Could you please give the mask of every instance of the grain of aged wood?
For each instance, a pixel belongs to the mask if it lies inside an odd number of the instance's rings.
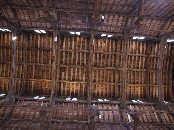
[[[12,51],[12,65],[11,72],[12,70],[10,81],[10,86],[8,91],[7,100],[8,101],[9,100],[11,102],[15,101],[14,100],[15,94],[14,96],[15,92],[14,94],[15,84],[16,70],[16,47],[17,33],[16,35],[17,31],[15,27],[12,32],[12,39],[11,43]]]
[[[174,60],[174,47],[173,43],[166,43],[167,38],[174,38],[173,21],[173,0],[80,0],[76,1],[72,0],[63,1],[49,0],[35,1],[25,0],[19,1],[1,0],[0,5],[0,104],[0,129],[22,129],[77,130],[117,130],[136,129],[149,130],[158,129],[163,130],[170,129],[174,129],[174,114],[172,73]],[[145,36],[145,39],[133,39],[132,36]],[[37,33],[33,30],[45,30],[46,33]],[[17,34],[14,28],[19,29]],[[2,93],[8,94],[3,97]],[[7,104],[4,104],[4,98]],[[17,36],[17,40],[13,38]]]
[[[174,98],[172,86],[173,86],[172,81],[173,83],[172,79],[172,75],[173,77],[172,73],[174,65],[174,46],[171,46],[171,51],[170,55],[171,53],[170,57],[170,61],[169,70],[170,70],[169,75],[169,90],[170,100],[173,100]]]
[[[93,86],[92,81],[92,69],[93,55],[93,47],[95,43],[94,40],[94,32],[91,32],[91,35],[89,45],[89,56],[88,63],[89,61],[88,66],[88,87],[87,85],[88,89],[88,100],[87,98],[88,102],[88,106],[92,105],[91,104],[92,96],[92,86],[93,88],[92,84]]]
[[[146,81],[145,79],[146,83],[146,99],[150,99],[151,95],[150,97],[149,93],[150,95],[149,90],[150,86],[149,85],[149,73],[150,59],[150,53],[151,49],[150,51],[151,45],[149,44],[147,44],[146,51],[146,55],[147,55],[145,64],[146,72],[146,76],[145,74]]]
[[[157,73],[158,87],[158,99],[159,103],[163,103],[164,101],[164,88],[162,82],[162,69],[164,57],[164,50],[166,45],[167,37],[165,34],[164,36],[162,36],[159,46],[159,50],[158,55],[159,56],[157,64],[157,68],[158,72]]]
[[[57,75],[56,71],[57,67],[56,68],[57,60],[57,44],[61,44],[57,42],[61,40],[57,40],[61,37],[57,37],[61,35],[58,35],[58,30],[57,26],[54,26],[53,35],[53,50],[52,59],[53,57],[52,66],[52,84],[51,93],[50,102],[52,103],[54,101],[56,88],[57,83],[56,82]]]
[[[126,85],[127,81],[127,45],[129,41],[129,30],[127,29],[125,30],[124,31],[124,38],[122,42],[123,42],[123,48],[124,46],[123,53],[123,64],[122,79],[122,99],[123,107],[125,105],[126,101],[126,91],[127,83]]]

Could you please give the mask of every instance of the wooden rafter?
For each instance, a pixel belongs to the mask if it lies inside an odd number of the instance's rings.
[[[1,20],[5,22],[6,22],[7,26],[15,28],[18,28],[19,30],[19,26],[15,23],[11,22],[13,21],[8,20],[8,18],[7,18],[2,14],[0,14],[0,20]]]
[[[150,2],[157,3],[162,2],[160,3],[165,3],[169,4],[174,5],[174,1],[172,0],[146,0],[146,2]]]
[[[65,9],[55,9],[55,11],[57,12],[72,13],[79,13],[88,14],[92,14],[93,12],[93,10],[86,10],[88,11],[84,10],[80,10],[72,9],[71,10]],[[100,10],[100,13],[103,14],[117,15],[125,17],[123,16],[136,17],[137,17],[137,15],[131,14],[132,15],[128,14],[114,11],[106,11],[108,10],[104,11]],[[16,6],[12,5],[14,6],[8,6],[11,8],[21,9],[36,10],[45,10],[45,7],[39,7],[23,6]],[[149,19],[163,20],[167,20],[171,17],[166,17],[150,16],[146,15],[146,18]],[[0,8],[7,8],[7,6],[1,5]],[[54,8],[49,7],[49,11],[53,11],[54,9]]]

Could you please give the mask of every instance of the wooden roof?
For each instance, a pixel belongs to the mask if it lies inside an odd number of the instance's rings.
[[[174,117],[171,111],[174,107],[172,104],[167,105],[166,110],[159,110],[155,105],[151,104],[128,104],[127,106],[129,110],[122,110],[119,104],[103,103],[96,103],[97,111],[99,112],[100,118],[94,115],[94,120],[91,120],[92,128],[89,128],[88,119],[88,113],[90,110],[90,117],[92,117],[95,112],[87,107],[85,103],[79,102],[69,102],[61,101],[57,102],[54,106],[48,106],[48,102],[42,100],[38,101],[19,99],[15,104],[11,105],[5,105],[0,111],[0,129],[20,129],[25,130],[31,129],[33,130],[37,129],[46,130],[58,130],[56,129],[65,130],[123,130],[155,130],[172,130],[174,127]]]
[[[174,0],[0,0],[0,6],[1,20],[0,27],[5,27],[14,26],[24,30],[32,30],[37,28],[42,29],[48,30],[52,30],[55,22],[59,24],[60,30],[67,31],[71,30],[88,31],[93,28],[98,32],[104,32],[118,34],[122,34],[125,27],[126,28],[131,28],[131,35],[143,35],[147,36],[158,37],[164,33],[171,33],[171,37],[174,37],[173,33],[174,25]],[[100,18],[103,14],[105,20],[101,23]]]
[[[165,43],[168,38],[174,38],[174,0],[0,0],[0,28],[8,28],[12,32],[0,32],[0,93],[8,94],[0,99],[0,129],[35,129],[86,130],[95,130],[132,129],[136,130],[141,129],[159,129],[161,130],[174,129],[174,112],[172,79],[174,74],[173,68],[174,58],[174,45]],[[146,40],[133,40],[129,38],[134,35],[141,35],[158,40],[154,41]],[[88,36],[66,35],[62,32],[68,32],[70,31],[90,33]],[[112,34],[116,36],[123,36],[123,38],[97,37],[102,33]],[[36,29],[43,29],[52,33],[41,34],[31,33]],[[77,98],[77,101],[67,101],[66,97]],[[40,99],[34,99],[37,94]],[[25,33],[15,33],[21,31]]]

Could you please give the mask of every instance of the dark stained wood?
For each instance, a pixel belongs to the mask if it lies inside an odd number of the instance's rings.
[[[57,85],[56,81],[57,75],[56,70],[57,56],[57,45],[61,43],[58,43],[58,37],[59,39],[58,34],[58,30],[57,26],[54,26],[53,35],[53,49],[52,58],[53,56],[52,61],[53,59],[52,64],[52,84],[51,93],[50,102],[51,104],[54,100],[55,96],[56,85]]]
[[[9,2],[8,1],[4,1],[5,5],[6,7],[7,5],[7,7],[10,11],[13,18],[17,18],[17,22],[16,20],[15,23],[17,26],[18,28],[20,25],[20,23],[18,19],[17,13],[17,9],[15,8],[10,8],[10,6],[9,5],[13,3],[13,2],[9,4]]]
[[[126,103],[126,91],[127,77],[127,45],[129,41],[129,32],[130,30],[129,29],[125,29],[124,32],[124,38],[122,42],[123,42],[124,49],[123,50],[123,57],[122,55],[123,59],[123,64],[122,79],[122,101],[123,107]]]
[[[162,36],[159,46],[159,50],[158,54],[159,56],[157,64],[157,71],[158,69],[157,74],[157,79],[158,81],[157,80],[158,84],[158,101],[159,103],[163,103],[164,101],[164,87],[162,83],[162,69],[164,57],[164,52],[165,46],[167,42],[167,35],[163,35],[165,36]]]
[[[169,71],[170,70],[169,74],[170,72],[169,77],[169,94],[170,98],[169,96],[170,100],[173,100],[174,99],[172,85],[173,87],[172,82],[172,75],[173,77],[172,73],[173,69],[174,65],[173,67],[174,63],[174,47],[172,44],[171,48],[171,52],[170,61]]]
[[[150,60],[150,53],[151,49],[150,51],[151,45],[149,44],[147,44],[146,51],[146,55],[147,55],[145,64],[146,74],[145,76],[146,80],[146,99],[150,99],[151,95],[150,97],[149,93],[150,95],[149,90],[149,86],[150,88],[149,83],[149,74]]]
[[[142,25],[143,25],[143,21],[144,11],[144,0],[139,0],[139,6],[138,13],[138,17],[137,24]]]
[[[40,130],[48,130],[47,117],[46,119],[47,111],[43,109],[44,110],[42,110],[39,112],[40,116]]]
[[[60,85],[59,87],[60,77],[60,67],[61,53],[61,45],[62,41],[61,40],[61,36],[60,32],[58,32],[58,36],[56,37],[58,37],[57,41],[58,39],[57,52],[57,68],[56,66],[57,74],[57,78],[56,82],[57,82],[56,92],[58,92]],[[57,97],[57,94],[56,95]]]
[[[85,10],[81,11],[83,10],[71,9],[72,10],[66,9],[56,9],[56,12],[60,12],[71,13],[82,13],[87,14],[91,14],[94,12],[91,10]],[[132,17],[136,17],[138,16],[133,14],[131,15],[124,13],[112,11],[104,10],[106,11],[100,11],[100,14],[106,14],[119,15],[128,17],[128,16]],[[22,6],[12,5],[8,7],[13,8],[21,9],[36,10],[45,10],[45,7],[36,7],[32,6],[34,7],[28,6]],[[146,18],[149,19],[165,20],[167,20],[170,18],[166,17],[162,17],[148,16],[147,14]],[[1,5],[0,4],[0,8],[7,8],[7,6]],[[50,8],[49,6],[49,10],[52,11],[55,9],[51,7]]]
[[[11,73],[12,71],[10,81],[10,86],[8,91],[7,100],[10,100],[8,101],[13,102],[15,97],[14,93],[15,85],[16,70],[16,46],[17,34],[16,36],[17,30],[14,28],[12,32],[12,39],[11,43],[12,51],[12,64]]]
[[[146,0],[146,2],[152,2],[157,3],[162,2],[163,3],[172,4],[173,6],[174,2],[173,0]]]
[[[27,69],[27,50],[29,39],[28,35],[29,36],[27,33],[25,33],[24,38],[25,41],[24,42],[25,46],[24,51],[24,58],[23,71],[22,84],[23,85],[19,87],[19,94],[17,95],[21,95],[24,94],[24,90],[26,85]]]
[[[0,20],[1,20],[5,22],[6,22],[7,26],[16,28],[20,29],[19,28],[17,24],[12,22],[13,21],[8,20],[8,18],[7,18],[2,14],[0,12]]]
[[[91,107],[92,95],[93,88],[92,90],[93,85],[92,78],[92,71],[93,55],[93,47],[95,42],[94,41],[94,33],[92,30],[91,33],[89,45],[89,50],[88,65],[88,69],[86,70],[88,70],[87,74],[88,72],[87,91],[87,106],[89,110]],[[88,128],[92,130],[93,130],[94,126],[93,128],[93,119],[91,119],[90,112],[91,111],[88,111],[88,123],[89,121]]]
[[[115,75],[115,98],[118,97],[119,92],[118,91],[119,75],[119,55],[121,54],[117,53],[116,54],[116,62]]]
[[[88,91],[88,95],[87,98],[88,96],[87,102],[88,100],[88,106],[92,105],[91,104],[92,96],[92,84],[93,86],[92,81],[92,67],[93,57],[93,53],[94,39],[94,33],[92,30],[89,44],[89,51],[88,66],[88,81],[87,85]]]
[[[134,130],[139,130],[139,121],[138,114],[135,113],[134,116]]]

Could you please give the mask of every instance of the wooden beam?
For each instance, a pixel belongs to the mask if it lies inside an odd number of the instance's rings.
[[[52,83],[51,92],[50,101],[50,105],[53,104],[55,96],[56,84],[57,72],[56,71],[57,57],[57,44],[61,44],[59,43],[57,43],[58,35],[58,27],[55,25],[53,29],[53,51],[52,55],[53,59],[52,57],[53,60],[52,65]]]
[[[138,9],[138,18],[136,22],[135,23],[139,25],[143,25],[144,9],[144,0],[139,0]]]
[[[88,70],[87,68],[88,74],[87,89],[87,106],[89,110],[88,111],[88,125],[89,129],[93,130],[91,129],[93,129],[93,119],[91,119],[90,111],[92,99],[92,85],[93,87],[92,78],[92,70],[93,54],[94,38],[94,33],[92,30],[91,33],[89,44],[89,50],[88,65]]]
[[[17,34],[16,36],[17,31],[16,28],[12,30],[12,40],[11,44],[12,50],[12,60],[11,73],[10,84],[7,97],[6,100],[7,101],[14,102],[15,95],[14,97],[15,84],[16,70],[16,44]]]
[[[91,34],[90,33],[89,28],[85,29],[61,29],[59,30],[61,34],[62,33],[66,33],[71,31],[75,31],[78,32],[76,31],[83,32],[87,35]],[[23,30],[40,30],[53,31],[53,29],[51,28],[20,28]],[[142,36],[144,36],[148,39],[155,40],[159,41],[159,37],[144,35]],[[106,34],[111,34],[117,37],[123,37],[123,34],[121,33],[109,32]],[[105,31],[94,31],[95,34],[100,34],[107,33]],[[136,35],[132,33],[133,34],[128,35],[131,37],[139,35],[143,35],[141,34],[136,34]],[[151,31],[155,31],[159,32],[159,30],[149,30]],[[123,29],[127,28],[125,27],[123,28],[121,29]],[[167,32],[169,32],[168,30]],[[163,30],[162,31],[163,33]]]
[[[161,3],[165,3],[174,5],[174,1],[172,0],[145,0],[145,2],[160,3],[161,1]]]
[[[88,84],[87,88],[88,86],[88,94],[87,98],[88,96],[87,103],[88,101],[88,106],[92,105],[91,104],[92,96],[92,84],[93,86],[92,81],[92,64],[93,60],[92,62],[93,58],[93,53],[94,39],[94,33],[95,32],[91,31],[90,41],[89,46],[89,51],[88,66],[88,81],[87,86]]]
[[[158,84],[158,102],[161,104],[165,103],[164,102],[164,88],[162,84],[162,68],[164,57],[164,52],[165,46],[167,42],[167,35],[163,35],[160,42],[159,46],[159,50],[158,54],[159,56],[157,64],[157,78],[158,82],[157,80]]]
[[[18,93],[19,96],[23,94],[25,90],[26,85],[27,71],[27,51],[29,40],[28,36],[29,36],[26,32],[24,35],[24,41],[25,45],[24,50],[24,59],[23,66],[23,70],[22,74],[23,72],[22,77],[22,84],[19,88],[19,95]]]
[[[169,96],[170,100],[173,100],[174,98],[173,94],[172,81],[172,75],[173,77],[172,72],[174,68],[173,69],[174,65],[174,45],[171,46],[171,52],[170,61],[169,72],[170,70],[169,79]]]
[[[19,29],[18,25],[9,20],[8,21],[8,17],[7,19],[3,14],[0,14],[0,20],[1,20],[5,22],[6,22],[7,26],[12,27]]]
[[[144,31],[160,32],[164,32],[165,33],[170,32],[170,30],[164,29],[158,29],[152,28],[152,29],[146,26],[141,26],[133,24],[131,25],[129,25],[125,24],[128,26],[115,25],[111,25],[103,23],[100,23],[100,26],[106,28],[118,28],[122,29],[129,28],[134,30],[135,29],[141,30]],[[33,23],[31,22],[44,23],[53,23],[54,21],[50,19],[39,18],[37,19],[32,19],[28,20],[24,19],[19,19],[20,22],[28,22],[26,23],[30,22]],[[75,21],[74,23],[70,22],[65,22],[59,21],[59,24],[66,25],[72,25],[70,26],[76,25]],[[83,23],[82,24],[78,24],[79,26],[91,26],[87,23]],[[8,20],[12,21],[18,21],[18,19],[12,19],[14,18]],[[23,30],[29,30],[31,29],[23,28]],[[129,20],[128,18],[132,18],[131,17],[127,17],[127,18],[126,22],[127,21]],[[138,24],[137,21],[134,23]],[[94,19],[96,21],[97,21],[95,17]],[[89,29],[91,27],[87,28]],[[44,29],[47,30],[49,29]]]
[[[150,95],[149,90],[149,74],[150,60],[150,55],[151,49],[150,51],[151,45],[152,44],[147,44],[146,51],[146,55],[147,55],[145,64],[146,74],[145,73],[146,81],[146,100],[147,98],[149,101],[150,97],[149,93]]]
[[[115,98],[117,101],[118,97],[119,93],[118,95],[119,92],[118,89],[119,91],[118,87],[119,79],[119,58],[120,54],[116,52],[115,51],[116,55],[116,61],[115,74]],[[121,43],[116,43],[117,45]],[[118,41],[117,40],[117,42],[118,42]],[[115,46],[116,46],[116,45],[115,44]],[[117,51],[117,50],[116,49],[116,51]]]
[[[100,19],[99,12],[99,2],[100,1],[96,0],[95,1],[94,7],[95,5],[94,10],[93,15],[94,13],[93,18],[94,16],[93,21],[94,25],[97,25],[95,24],[99,23]]]
[[[70,9],[64,9],[60,8],[62,9],[55,9],[56,12],[72,13],[79,13],[88,14],[92,14],[93,12],[93,10],[84,10],[80,9],[82,10],[73,9],[69,10]],[[133,14],[129,15],[131,14],[117,12],[115,11],[110,11],[104,10],[106,11],[100,11],[100,13],[104,15],[105,14],[116,15],[123,16],[127,16],[133,18],[133,17],[137,17],[137,15]],[[45,7],[41,6],[43,7],[38,7],[24,6],[20,6],[14,5],[12,6],[8,6],[11,8],[30,10],[45,10]],[[146,15],[146,18],[149,19],[164,20],[168,20],[171,18],[169,17],[161,17]],[[0,5],[0,8],[5,9],[8,7],[4,5]],[[50,7],[49,8],[50,11],[54,11],[54,8]]]
[[[59,83],[60,63],[60,53],[61,55],[60,50],[61,39],[60,34],[58,29],[57,18],[57,13],[55,11],[55,7],[53,11],[54,16],[53,27],[53,51],[52,55],[53,59],[52,66],[52,84],[51,93],[50,100],[49,104],[52,105],[54,104],[54,101],[56,92],[57,80],[59,85]],[[49,8],[49,0],[46,0],[44,1],[45,13],[48,13],[48,18],[50,18],[48,10]],[[57,63],[57,59],[58,61],[58,66],[56,66]],[[58,54],[58,60],[57,58],[57,53]]]
[[[124,46],[123,53],[123,57],[122,55],[123,61],[123,65],[122,80],[122,105],[120,106],[124,107],[126,104],[126,90],[127,76],[127,45],[129,41],[129,34],[130,30],[129,29],[125,29],[124,32],[123,37],[123,41],[122,41]]]
[[[40,116],[40,130],[48,130],[47,118],[46,117],[47,113],[46,109],[43,109],[39,112]]]
[[[58,83],[56,89],[56,95],[57,97],[58,87],[59,89],[60,77],[59,79],[60,75],[60,66],[61,52],[61,42],[62,44],[61,35],[59,31],[58,33],[58,40],[57,38],[58,42],[57,55],[57,78],[56,82]]]
[[[137,113],[135,112],[133,116],[134,116],[134,130],[139,130],[139,118]]]
[[[5,5],[7,8],[8,9],[9,9],[13,18],[17,18],[17,22],[15,21],[16,26],[19,27],[20,25],[20,24],[17,14],[17,9],[15,8],[10,8],[10,4],[14,4],[12,0],[10,3],[8,1],[4,1]],[[9,18],[8,20],[10,21]]]

